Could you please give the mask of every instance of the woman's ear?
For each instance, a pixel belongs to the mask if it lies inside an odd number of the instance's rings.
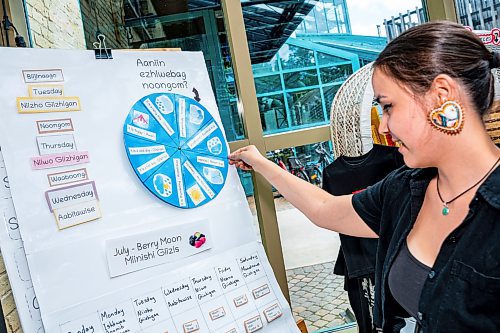
[[[445,102],[445,101],[454,100],[456,101],[459,96],[459,87],[457,81],[448,75],[446,74],[440,74],[435,77],[432,83],[430,91],[431,94],[435,95],[436,100],[436,104],[441,104]]]

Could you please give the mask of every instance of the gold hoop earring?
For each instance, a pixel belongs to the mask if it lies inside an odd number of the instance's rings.
[[[446,134],[450,135],[454,135],[459,134],[462,130],[464,122],[464,113],[463,109],[459,103],[455,101],[445,101],[440,106],[430,111],[428,116],[428,120],[432,127]]]

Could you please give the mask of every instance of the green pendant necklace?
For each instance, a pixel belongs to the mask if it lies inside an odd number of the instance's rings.
[[[441,201],[443,206],[442,211],[442,215],[446,216],[450,213],[450,209],[448,205],[463,195],[482,182],[494,169],[500,160],[500,156],[491,168],[480,180],[470,187],[455,197],[448,201],[443,200],[439,188],[439,173],[438,171],[436,185],[439,198]]]

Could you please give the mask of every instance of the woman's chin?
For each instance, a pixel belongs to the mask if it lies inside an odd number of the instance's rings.
[[[403,156],[404,162],[406,166],[413,169],[420,168],[426,168],[431,166],[411,154],[409,154],[407,150],[406,153],[407,154],[402,154]]]

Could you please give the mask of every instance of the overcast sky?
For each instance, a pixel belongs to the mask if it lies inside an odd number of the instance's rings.
[[[368,35],[377,36],[377,25],[381,25],[381,30],[382,36],[385,36],[385,29],[383,25],[384,19],[389,19],[393,16],[397,16],[400,12],[404,13],[408,10],[412,10],[416,7],[422,8],[422,0],[346,0],[353,34],[362,35]]]

